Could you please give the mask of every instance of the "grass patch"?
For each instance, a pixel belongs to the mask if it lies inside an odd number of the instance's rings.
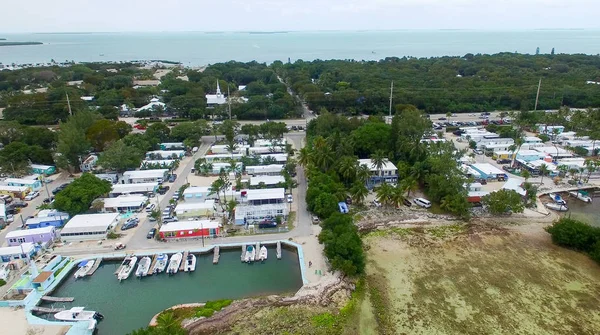
[[[118,233],[117,233],[113,231],[110,231],[107,235],[107,239],[117,239],[121,237],[123,235]]]
[[[292,230],[294,227],[294,223],[296,219],[296,213],[297,212],[293,211],[289,213],[287,221],[287,225],[289,230]]]
[[[197,307],[195,310],[195,316],[198,317],[211,317],[214,313],[219,311],[225,307],[230,305],[232,302],[232,300],[218,300],[214,301],[207,301],[203,307]]]
[[[364,236],[371,237],[388,237],[392,236],[405,237],[410,235],[413,234],[413,229],[407,228],[394,227],[390,227],[390,228],[375,230],[368,233]]]
[[[464,225],[459,224],[456,224],[452,225],[442,226],[426,229],[425,228],[425,232],[430,235],[437,238],[445,238],[454,235],[460,234],[466,231],[466,226]]]
[[[441,215],[445,215],[450,213],[446,211],[441,208],[439,204],[436,203],[432,203],[432,205],[429,209],[430,212],[434,214]]]
[[[65,265],[64,265],[57,270],[54,275],[55,277],[59,277],[58,276],[66,267],[72,263],[71,259],[70,261],[66,262]]]
[[[378,329],[377,330],[379,334],[390,334],[394,333],[394,330],[391,312],[393,308],[390,299],[388,286],[385,277],[378,274],[376,275],[367,275],[367,289]],[[382,268],[377,270],[383,272]]]

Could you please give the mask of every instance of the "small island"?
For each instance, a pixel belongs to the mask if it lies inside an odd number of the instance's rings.
[[[39,45],[43,44],[42,42],[0,42],[0,46],[15,46],[32,45]],[[0,39],[0,40],[4,40],[5,41],[5,39]]]

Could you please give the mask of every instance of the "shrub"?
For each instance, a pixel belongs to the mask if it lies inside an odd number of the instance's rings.
[[[562,218],[546,229],[551,234],[552,240],[555,243],[562,246],[590,253],[598,252],[597,246],[600,239],[600,228],[593,227],[583,222],[568,218]]]
[[[360,274],[364,272],[365,264],[365,258],[360,237],[351,217],[339,213],[335,213],[329,218],[322,222],[323,229],[318,237],[320,243],[324,244],[324,253],[330,262],[332,269],[341,271],[346,275],[352,276]]]
[[[600,263],[600,241],[597,241],[593,246],[591,252],[590,250],[589,256],[598,263]]]
[[[0,287],[6,285],[6,281],[2,279],[0,279]]]

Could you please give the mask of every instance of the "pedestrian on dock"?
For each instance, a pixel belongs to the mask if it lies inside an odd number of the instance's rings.
[[[312,263],[310,260],[309,263],[309,269],[312,265]]]

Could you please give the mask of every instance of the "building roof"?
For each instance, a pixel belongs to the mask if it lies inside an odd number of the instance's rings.
[[[147,197],[139,195],[123,195],[113,198],[107,198],[103,199],[104,203],[104,208],[132,207],[139,207],[143,205],[148,199]]]
[[[16,238],[25,236],[29,236],[37,234],[46,234],[50,233],[56,229],[52,226],[48,226],[46,227],[31,229],[17,230],[9,232],[6,234],[6,238]]]
[[[270,165],[250,166],[246,166],[246,171],[252,170],[250,171],[254,172],[280,172],[284,169],[284,165],[278,164],[270,164]]]
[[[188,194],[199,193],[205,193],[210,192],[210,187],[200,186],[192,186],[194,187],[189,187],[185,189],[183,193],[184,195]]]
[[[527,136],[525,137],[524,138],[525,142],[541,142],[543,141],[539,138],[534,136]]]
[[[247,213],[253,213],[267,211],[285,210],[289,204],[286,203],[280,203],[276,204],[252,205],[247,205],[243,204],[236,206],[235,213],[235,219],[242,219],[246,217]]]
[[[261,159],[264,159],[268,157],[275,159],[275,161],[282,162],[287,160],[288,155],[284,153],[276,154],[272,153],[274,154],[264,154],[260,155]]]
[[[41,181],[34,179],[15,178],[6,178],[4,182],[8,184],[9,183],[19,184],[32,185]]]
[[[54,166],[38,164],[31,164],[30,167],[34,169],[38,169],[45,170],[52,168],[54,168]]]
[[[134,80],[133,83],[133,85],[142,86],[157,86],[162,82],[159,80]]]
[[[545,156],[545,154],[535,150],[519,150],[517,153],[517,155],[522,155],[526,156],[531,155],[537,155],[541,157]]]
[[[50,271],[43,271],[34,279],[33,279],[32,283],[42,283],[44,282],[53,275],[54,272]]]
[[[496,144],[484,144],[483,146],[488,149],[499,148],[509,147],[512,144],[508,143],[500,143]]]
[[[4,185],[0,185],[0,190],[12,192],[24,192],[28,190],[28,187],[26,186],[14,186]]]
[[[0,248],[0,256],[5,256],[16,255],[24,253],[29,253],[33,251],[34,249],[34,244],[29,242],[25,242],[27,243],[23,243],[19,246],[4,247]]]
[[[74,216],[70,221],[66,223],[66,224],[61,231],[61,233],[77,233],[95,231],[103,231],[107,230],[116,220],[119,214],[117,213],[106,213],[104,214],[83,214]]]
[[[371,171],[377,171],[377,169],[375,165],[371,159],[359,159],[359,165],[366,165],[370,170]],[[393,170],[397,170],[397,167],[387,159],[386,158],[383,165],[382,170],[386,171]]]
[[[248,190],[246,195],[248,201],[256,200],[277,199],[283,199],[285,196],[285,188],[273,188],[271,189],[260,189]]]
[[[182,221],[172,222],[167,224],[163,224],[160,229],[160,232],[172,232],[189,230],[202,229],[215,229],[220,227],[219,221],[207,220],[193,220],[191,221]]]
[[[68,214],[64,213],[62,214],[64,215],[48,216],[40,216],[27,219],[25,223],[27,226],[41,223],[46,222],[65,221],[69,219],[69,218]]]
[[[159,144],[162,146],[167,146],[167,147],[171,146],[180,147],[184,147],[184,146],[183,142],[164,142]]]
[[[48,217],[65,216],[68,218],[68,213],[64,212],[61,212],[55,209],[43,209],[45,210],[40,210],[37,215],[38,218]]]
[[[166,156],[168,157],[173,155],[174,154],[179,156],[180,155],[185,155],[185,150],[153,150],[155,151],[150,151],[146,153],[146,156],[153,154],[158,155],[165,157]]]
[[[162,166],[169,166],[173,164],[174,164],[175,160],[169,159],[165,159],[167,160],[143,160],[141,164],[140,165],[142,168],[145,164],[146,166],[149,165],[159,164]]]
[[[515,178],[509,178],[506,182],[502,187],[502,189],[514,190],[515,191],[522,196],[526,196],[526,191],[520,186],[523,182],[522,180]]]
[[[274,185],[285,182],[285,178],[284,177],[280,175],[275,175],[277,176],[260,176],[252,177],[250,181],[250,185],[255,186],[259,185],[262,181],[265,185]]]
[[[175,210],[177,213],[188,210],[207,209],[214,209],[215,204],[215,200],[207,200],[204,202],[180,203],[176,206]]]
[[[6,208],[4,203],[0,203],[0,217],[3,217],[4,218],[6,214]]]
[[[110,193],[117,193],[121,194],[123,193],[146,192],[151,192],[158,188],[158,182],[154,182],[152,183],[147,183],[125,184],[117,184],[113,185]]]
[[[128,178],[131,179],[154,178],[164,177],[164,176],[168,171],[168,169],[153,169],[149,170],[142,170],[128,171],[123,174],[123,176]]]
[[[562,154],[566,154],[570,153],[566,150],[559,147],[549,146],[546,146],[542,147],[535,147],[533,150],[550,155]]]
[[[506,172],[497,168],[491,164],[487,163],[477,163],[475,164],[471,164],[471,168],[472,167],[477,170],[482,172],[487,175],[500,174],[506,174]]]

